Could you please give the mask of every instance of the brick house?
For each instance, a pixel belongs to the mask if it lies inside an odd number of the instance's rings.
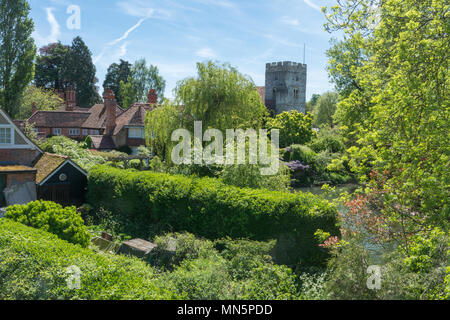
[[[74,90],[68,89],[65,95],[66,99],[66,103],[62,110],[52,111],[39,111],[33,110],[28,122],[35,125],[35,129],[40,137],[45,137],[58,135],[62,135],[77,140],[82,140],[89,136],[92,138],[92,148],[106,151],[120,148],[126,146],[130,147],[133,153],[137,152],[137,147],[145,144],[144,133],[146,112],[151,110],[157,105],[157,96],[155,90],[150,90],[147,103],[138,103],[131,106],[125,110],[118,106],[116,102],[115,97],[111,90],[107,89],[104,94],[104,104],[97,104],[89,109],[78,108],[75,104],[76,99]]]
[[[24,133],[4,111],[0,107],[0,207],[6,205],[27,203],[43,197],[39,196],[39,192],[50,189],[54,192],[54,196],[51,200],[65,204],[75,203],[74,199],[79,200],[83,198],[85,189],[87,184],[87,175],[85,171],[80,168],[69,159],[65,157],[44,153],[34,142],[27,137]],[[54,176],[59,177],[60,181],[52,181]]]

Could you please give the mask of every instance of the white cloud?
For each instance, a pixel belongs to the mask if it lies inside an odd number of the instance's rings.
[[[213,59],[217,57],[217,54],[210,48],[205,47],[197,51],[196,54],[199,57],[204,58]]]
[[[305,3],[310,7],[317,11],[321,12],[321,8],[317,5],[314,2],[313,4],[313,0],[304,0]]]
[[[38,47],[39,46],[40,47],[47,44],[57,42],[61,34],[60,27],[53,13],[54,8],[46,8],[47,18],[47,20],[50,25],[51,29],[50,34],[46,37],[42,37],[37,31],[33,32],[33,36],[36,41]]]

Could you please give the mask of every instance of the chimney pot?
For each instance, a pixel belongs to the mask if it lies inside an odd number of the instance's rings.
[[[148,103],[151,104],[157,104],[158,97],[155,89],[151,89],[148,94]]]

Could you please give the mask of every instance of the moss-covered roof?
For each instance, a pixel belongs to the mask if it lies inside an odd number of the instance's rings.
[[[67,160],[67,157],[59,155],[47,153],[44,153],[34,167],[37,169],[36,183],[40,183],[57,169],[61,164]]]

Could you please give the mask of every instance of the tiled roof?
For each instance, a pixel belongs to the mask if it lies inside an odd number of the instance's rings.
[[[92,107],[89,111],[90,114],[88,118],[83,124],[84,129],[85,128],[89,128],[102,129],[106,128],[106,109],[105,105],[101,104],[97,104]],[[124,110],[118,106],[116,106],[116,118],[123,114]]]
[[[29,167],[21,165],[11,165],[7,166],[0,166],[0,172],[4,173],[23,172],[35,172],[36,170],[36,169]]]
[[[145,127],[145,116],[147,111],[151,111],[155,105],[139,103],[131,106],[120,115],[116,120],[116,126],[113,135],[117,135],[125,126],[138,126]]]
[[[111,136],[101,135],[93,135],[91,136],[92,142],[92,148],[95,149],[100,150],[104,149],[103,150],[107,149],[107,150],[116,148],[116,146]]]
[[[51,174],[63,163],[68,159],[67,157],[60,155],[45,153],[40,158],[34,166],[37,170],[36,181],[38,184],[40,183]]]
[[[65,128],[75,127],[76,128],[82,127],[83,123],[89,118],[90,113],[86,112],[82,112],[52,111],[37,111],[28,119],[29,123],[34,123],[36,127]]]

